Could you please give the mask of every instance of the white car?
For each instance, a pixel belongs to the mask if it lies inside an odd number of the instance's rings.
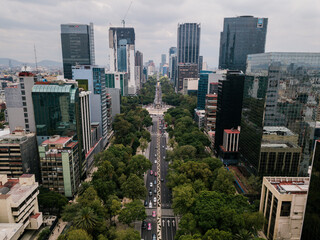
[[[155,203],[156,203],[157,200],[155,196],[153,199],[154,204]]]
[[[150,200],[149,204],[149,208],[150,208],[154,207],[152,206],[152,202]]]
[[[150,188],[154,187],[153,186],[153,183],[151,181],[150,183]]]
[[[157,164],[157,160],[155,160],[154,163]]]

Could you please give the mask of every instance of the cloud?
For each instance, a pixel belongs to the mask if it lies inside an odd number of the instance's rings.
[[[176,45],[177,23],[196,22],[201,23],[201,41],[200,52],[211,67],[216,67],[218,63],[220,35],[223,27],[223,18],[244,15],[250,15],[269,18],[267,38],[266,51],[303,51],[320,52],[320,14],[320,1],[308,0],[262,0],[258,1],[252,0],[225,0],[221,1],[203,0],[163,0],[159,1],[145,0],[134,0],[126,16],[126,26],[131,26],[135,28],[136,38],[136,49],[144,53],[144,61],[151,59],[155,60],[158,66],[162,52],[168,54],[169,47]],[[93,22],[95,26],[95,47],[97,64],[105,65],[108,61],[108,26],[121,26],[121,21],[124,17],[132,0],[50,0],[2,0],[2,13],[0,17],[0,49],[1,57],[8,57],[27,62],[32,62],[34,58],[33,53],[33,45],[36,44],[39,61],[45,59],[61,61],[60,23],[86,23]]]

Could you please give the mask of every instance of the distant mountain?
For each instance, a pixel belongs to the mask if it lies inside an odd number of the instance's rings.
[[[35,63],[33,63],[21,62],[13,59],[7,58],[0,58],[0,65],[5,66],[9,66],[9,62],[11,59],[11,66],[14,67],[21,66],[25,65],[33,67],[35,66]],[[60,62],[49,60],[43,60],[38,62],[38,66],[47,67],[62,67],[62,63]]]

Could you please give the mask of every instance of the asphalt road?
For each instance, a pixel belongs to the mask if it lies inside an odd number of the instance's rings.
[[[168,170],[168,163],[165,158],[167,145],[166,138],[164,133],[162,121],[163,117],[155,116],[157,117],[153,117],[153,125],[151,129],[151,138],[149,159],[152,163],[153,176],[148,170],[146,184],[147,189],[147,193],[146,200],[148,201],[147,212],[148,216],[146,220],[147,224],[151,222],[151,230],[141,229],[141,239],[146,240],[152,240],[152,234],[156,234],[157,228],[156,221],[156,217],[152,217],[152,211],[156,211],[156,206],[153,202],[153,198],[156,197],[154,181],[157,178],[153,175],[155,174],[157,165],[155,160],[157,159],[157,142],[157,133],[161,133],[160,142],[160,150],[161,172],[161,177],[164,181],[161,184],[161,201],[162,209],[170,209],[172,201],[172,193],[166,185],[167,181],[166,178]],[[176,219],[172,216],[164,216],[161,218],[162,240],[173,240],[176,233]],[[155,104],[161,106],[161,89],[159,86],[159,92],[160,93],[156,92]],[[152,192],[152,196],[149,196],[149,190],[153,191]],[[150,182],[153,182],[153,188],[150,187]],[[150,202],[152,206],[149,206]],[[159,125],[157,124],[159,121]],[[159,130],[158,125],[160,128]]]

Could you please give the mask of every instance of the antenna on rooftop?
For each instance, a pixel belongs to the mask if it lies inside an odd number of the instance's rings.
[[[36,51],[36,47],[34,43],[34,49],[35,61],[36,73],[38,73],[37,59]]]
[[[133,0],[130,2],[130,4],[125,15],[121,21],[121,22],[124,28],[125,26],[125,20],[128,13],[133,2]]]

